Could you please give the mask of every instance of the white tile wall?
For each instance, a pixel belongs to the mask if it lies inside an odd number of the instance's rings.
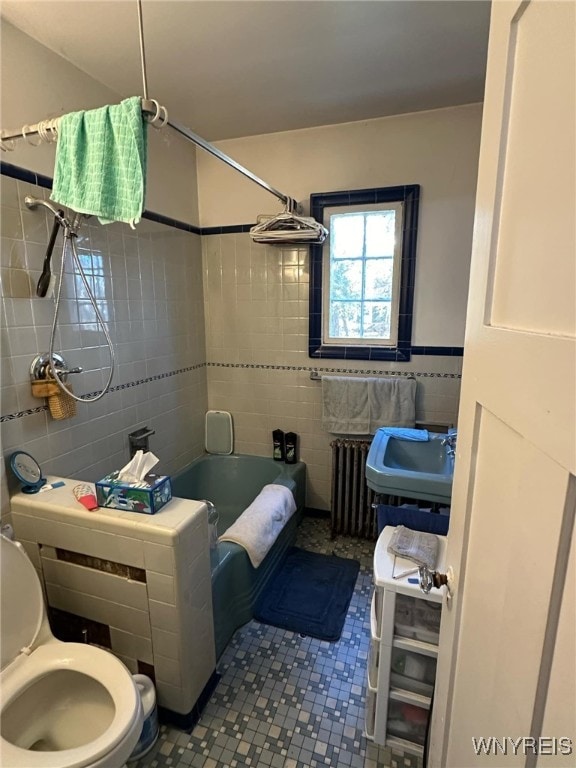
[[[151,571],[147,571],[147,586],[149,599],[170,604],[175,604],[174,581],[173,577]]]
[[[310,370],[284,370],[277,368],[224,367],[229,364],[338,368],[353,370],[410,372],[417,376],[417,419],[435,423],[456,424],[461,379],[448,376],[461,373],[461,357],[413,356],[411,363],[400,363],[332,360],[316,361],[308,358],[308,303],[309,261],[307,248],[281,248],[252,243],[247,233],[206,236],[203,241],[204,297],[206,333],[208,400],[210,409],[230,410],[234,416],[235,452],[271,456],[271,431],[276,428],[300,434],[300,457],[307,465],[307,505],[327,510],[330,506],[330,443],[334,436],[324,431],[321,422],[321,383],[310,380]],[[444,374],[440,378],[421,374]]]
[[[149,664],[153,664],[153,658],[152,643],[149,638],[140,636],[131,631],[127,632],[114,627],[110,627],[110,635],[112,648],[115,654],[126,656],[136,659]]]
[[[116,348],[117,366],[112,386],[143,380],[147,382],[106,394],[97,404],[79,404],[76,417],[56,422],[44,412],[1,423],[2,454],[7,457],[15,448],[26,450],[37,458],[45,473],[96,481],[128,461],[128,433],[144,425],[156,430],[150,444],[161,460],[159,471],[174,473],[203,451],[203,418],[207,406],[200,236],[144,220],[134,230],[119,224],[101,226],[94,217],[81,228],[78,246],[103,273],[97,282],[99,307],[108,316],[108,326]],[[35,354],[47,352],[55,300],[35,295],[53,219],[45,210],[28,211],[23,202],[25,194],[48,198],[48,190],[1,176],[1,213],[0,272],[2,303],[0,319],[1,391],[1,416],[44,405],[44,401],[32,397],[29,382],[29,367]],[[56,347],[71,365],[81,365],[85,372],[70,381],[78,395],[101,388],[108,375],[109,357],[101,334],[82,318],[86,305],[82,288],[68,265],[64,274],[66,296],[61,303]],[[1,469],[2,514],[7,513],[8,479],[3,465]],[[59,235],[52,258],[53,271],[60,272],[61,239]],[[150,378],[183,369],[190,370],[164,378]]]
[[[148,613],[118,603],[54,584],[46,583],[46,588],[49,604],[54,607],[70,613],[76,614],[142,637],[151,638],[150,622]]]
[[[179,660],[180,656],[179,649],[179,635],[173,632],[163,630],[153,627],[152,630],[152,634],[154,646],[160,655],[166,658]]]
[[[148,602],[146,583],[133,581],[121,576],[59,560],[42,558],[42,568],[46,582],[70,588],[80,592],[88,593],[106,600],[138,609],[147,612]]]

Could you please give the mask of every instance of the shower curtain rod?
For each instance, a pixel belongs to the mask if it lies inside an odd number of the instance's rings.
[[[174,121],[167,119],[166,124],[192,142],[236,170],[284,203],[288,212],[297,212],[299,208],[297,201],[279,191],[260,178],[233,159],[185,126]],[[41,123],[23,127],[20,131],[0,131],[0,140],[4,142],[19,139],[23,139],[40,134],[39,127]],[[150,99],[142,99],[142,110],[147,120],[151,117],[158,118],[159,110],[155,101]],[[167,115],[165,108],[159,108]],[[53,122],[57,124],[58,118],[54,118]],[[49,123],[53,121],[47,120],[42,123]]]

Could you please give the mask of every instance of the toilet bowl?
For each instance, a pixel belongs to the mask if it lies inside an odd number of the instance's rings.
[[[85,644],[60,642],[52,636],[46,616],[40,582],[33,566],[20,545],[1,536],[1,655],[0,764],[5,768],[118,768],[126,762],[138,741],[143,722],[140,696],[129,672],[121,662],[108,652]]]

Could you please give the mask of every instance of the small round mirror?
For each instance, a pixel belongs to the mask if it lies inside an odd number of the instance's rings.
[[[47,481],[43,478],[41,469],[37,461],[28,453],[21,451],[17,451],[10,456],[10,465],[12,470],[19,481],[23,484],[22,491],[25,493],[36,493]]]

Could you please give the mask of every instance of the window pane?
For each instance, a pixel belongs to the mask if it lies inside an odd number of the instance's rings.
[[[390,302],[365,302],[363,310],[363,319],[364,323],[363,338],[389,338],[391,329],[390,318]]]
[[[332,338],[358,338],[361,333],[361,314],[362,304],[359,302],[348,302],[330,301],[330,328],[329,333]]]
[[[350,258],[361,258],[364,246],[364,214],[339,214],[330,217],[330,253],[331,259]]]
[[[384,258],[382,259],[371,259],[366,262],[365,299],[381,299],[392,300],[393,258]]]
[[[347,299],[362,299],[362,260],[348,260],[334,261],[331,266],[330,281],[330,300]]]
[[[396,214],[394,210],[390,210],[380,212],[366,213],[366,256],[393,256],[395,243],[395,218]]]

